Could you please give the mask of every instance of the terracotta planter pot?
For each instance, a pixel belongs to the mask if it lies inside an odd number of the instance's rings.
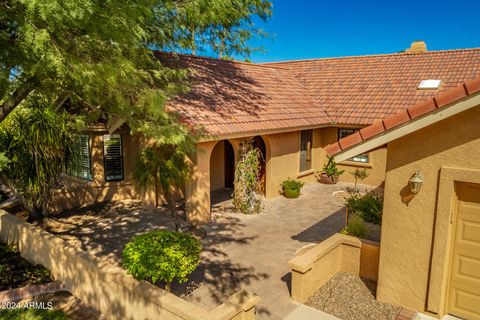
[[[284,192],[284,196],[287,198],[298,198],[300,194],[300,191],[295,190],[291,189],[285,189],[283,190]]]
[[[338,181],[338,176],[333,178],[328,176],[324,173],[321,173],[318,177],[318,181],[325,184],[336,184]]]

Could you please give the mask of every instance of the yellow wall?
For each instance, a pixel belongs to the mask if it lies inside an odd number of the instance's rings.
[[[453,167],[457,170],[471,170],[465,176],[471,176],[480,169],[480,107],[476,107],[396,140],[389,143],[388,149],[383,222],[381,236],[380,266],[377,293],[377,298],[382,301],[420,311],[424,310],[428,301],[427,311],[442,313],[444,306],[444,297],[441,291],[445,289],[445,273],[431,262],[433,249],[436,263],[444,263],[448,256],[444,244],[448,244],[449,233],[445,228],[434,233],[435,227],[442,223],[449,224],[450,206],[453,200],[453,194],[439,193],[439,185],[443,184],[441,172],[447,167]],[[410,193],[408,181],[418,168],[425,179],[420,192],[414,196]],[[441,220],[438,212],[446,212]],[[436,284],[428,290],[429,283]],[[431,266],[432,273],[428,274]],[[451,189],[453,190],[453,178]]]
[[[308,183],[316,181],[314,172],[320,170],[324,162],[324,153],[321,148],[322,142],[320,133],[320,129],[314,129],[312,137],[312,169],[304,172],[300,172],[300,131],[274,134],[262,136],[266,142],[267,148],[266,188],[266,197],[269,198],[280,195],[281,187],[281,183],[288,178],[297,179]]]
[[[387,154],[387,148],[383,148],[369,152],[369,163],[366,164],[348,161],[345,161],[338,165],[339,169],[346,171],[340,176],[340,181],[350,182],[354,182],[354,177],[349,173],[357,168],[361,169],[366,168],[368,173],[368,177],[360,182],[359,183],[375,186],[379,186],[383,184],[385,179],[385,173]],[[338,139],[338,128],[334,127],[330,127],[321,129],[322,145],[324,147],[329,144],[336,142]],[[323,156],[325,159],[325,152],[323,152]]]

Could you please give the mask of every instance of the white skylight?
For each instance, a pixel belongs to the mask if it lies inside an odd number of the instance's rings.
[[[429,79],[427,80],[422,80],[419,85],[418,88],[419,89],[438,89],[441,83],[441,80]]]

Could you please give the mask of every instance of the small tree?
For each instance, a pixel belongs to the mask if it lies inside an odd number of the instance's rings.
[[[249,214],[258,213],[261,209],[261,201],[255,191],[258,189],[259,179],[260,152],[257,148],[253,148],[251,143],[243,147],[243,151],[240,160],[239,160],[235,171],[235,175],[233,199],[233,203],[234,209],[245,214]]]
[[[358,180],[364,180],[367,176],[368,178],[368,173],[366,169],[367,168],[359,169],[358,168],[354,170],[349,173],[352,174],[355,180],[354,184],[354,188],[356,191],[357,187],[357,184]]]
[[[165,290],[170,291],[170,286],[173,280],[183,283],[188,280],[188,275],[194,271],[198,265],[200,257],[201,246],[199,241],[191,235],[184,233],[163,230],[146,233],[136,236],[126,245],[123,251],[123,265],[126,270],[137,279],[148,280],[155,284],[157,281],[165,281]]]
[[[16,110],[5,120],[0,125],[0,151],[4,152],[9,162],[2,161],[6,167],[1,172],[2,180],[17,194],[24,204],[30,211],[30,218],[34,220],[40,220],[48,214],[47,209],[48,199],[51,189],[61,184],[61,174],[66,172],[67,168],[75,167],[79,151],[77,147],[78,129],[73,117],[65,112],[48,108],[37,103],[28,108],[23,107]]]
[[[175,203],[175,197],[174,192],[183,186],[188,174],[188,166],[185,160],[185,155],[182,149],[176,146],[170,145],[161,145],[155,144],[144,149],[140,154],[137,164],[134,169],[133,174],[133,180],[142,188],[160,185],[166,200],[169,211],[177,218]],[[156,197],[156,205],[158,205],[158,200]],[[159,196],[156,193],[155,197]]]

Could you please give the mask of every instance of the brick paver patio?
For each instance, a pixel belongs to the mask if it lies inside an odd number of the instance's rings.
[[[244,215],[231,212],[228,202],[215,205],[211,222],[206,228],[209,234],[202,241],[203,250],[200,265],[191,277],[191,281],[183,285],[172,285],[172,291],[189,301],[211,308],[225,301],[229,295],[242,288],[258,293],[263,301],[257,306],[257,319],[281,319],[293,310],[298,304],[291,300],[289,290],[290,277],[287,261],[292,258],[298,249],[310,243],[322,241],[338,231],[344,226],[345,210],[339,201],[332,195],[334,191],[343,190],[350,184],[324,185],[315,183],[304,186],[300,199],[277,198],[264,200],[264,209],[259,215]],[[85,209],[68,212],[57,216],[48,226],[49,231],[98,256],[117,264],[121,264],[121,251],[133,235],[156,229],[173,229],[173,220],[160,209],[151,211],[141,209],[137,201],[122,201],[95,207],[89,210]]]

